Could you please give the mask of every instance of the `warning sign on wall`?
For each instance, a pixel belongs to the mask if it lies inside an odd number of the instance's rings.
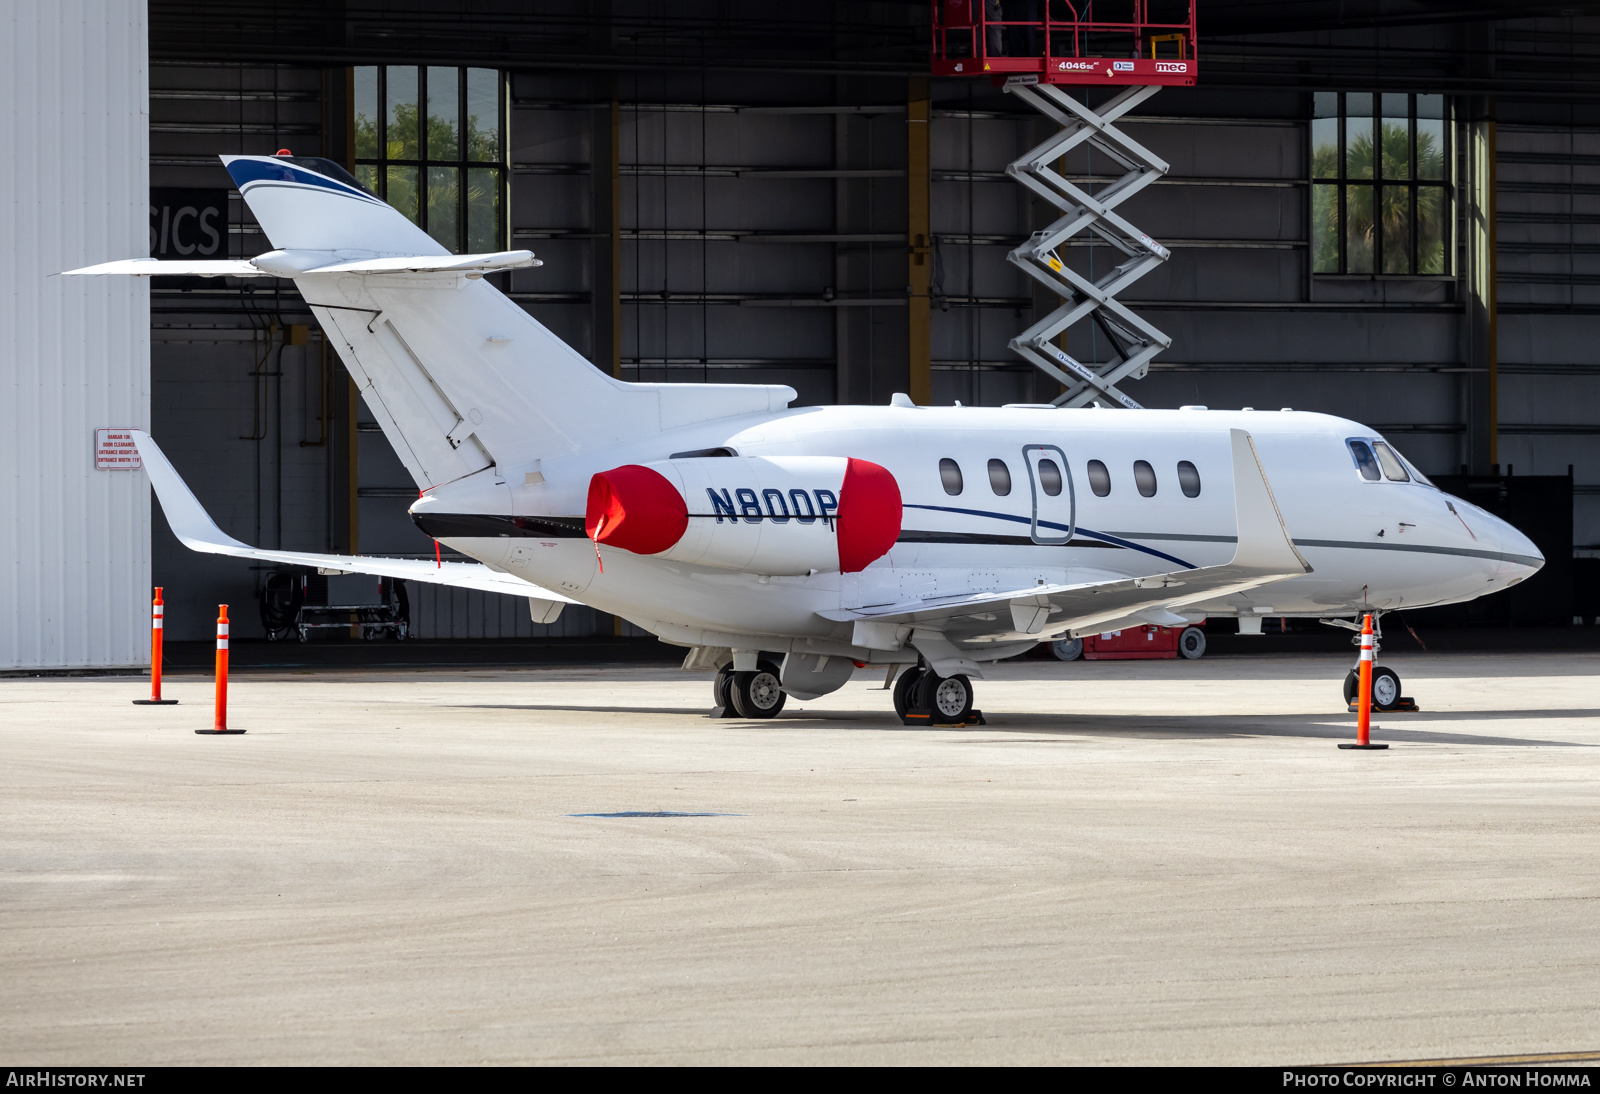
[[[95,429],[95,465],[97,470],[138,470],[142,465],[130,427],[109,427]]]

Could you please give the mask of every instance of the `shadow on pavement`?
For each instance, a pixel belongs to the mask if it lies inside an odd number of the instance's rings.
[[[1170,716],[1166,715],[1061,715],[1018,713],[988,714],[988,725],[963,728],[904,726],[889,711],[850,713],[800,710],[786,712],[774,720],[728,719],[729,727],[788,728],[803,723],[856,731],[957,734],[982,733],[984,737],[958,737],[950,743],[1053,743],[1064,737],[1094,737],[1144,739],[1230,739],[1272,737],[1342,740],[1354,738],[1355,716],[1339,712],[1325,716],[1245,715]],[[1387,715],[1375,712],[1374,723],[1381,741],[1396,742],[1531,747],[1595,747],[1581,742],[1435,731],[1413,728],[1418,722],[1440,721],[1532,719],[1596,719],[1600,709],[1554,709],[1544,710],[1415,713]],[[483,709],[708,717],[708,708],[633,707],[566,704],[448,704],[454,709]],[[1007,733],[1050,736],[1008,737],[995,735]]]

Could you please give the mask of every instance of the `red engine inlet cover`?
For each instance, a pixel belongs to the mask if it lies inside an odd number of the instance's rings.
[[[844,573],[859,572],[889,551],[898,539],[902,523],[902,498],[896,480],[885,467],[865,460],[849,458],[840,494],[836,520],[840,569]]]
[[[652,555],[669,549],[682,538],[687,528],[688,516],[684,499],[675,486],[657,471],[638,465],[625,465],[593,475],[586,506],[585,526],[587,534],[598,543],[621,548],[642,555]]]

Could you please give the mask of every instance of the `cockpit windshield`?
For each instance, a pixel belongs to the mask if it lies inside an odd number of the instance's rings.
[[[1415,465],[1390,445],[1387,446],[1410,474],[1412,480],[1437,489],[1431,481],[1417,469]]]
[[[1416,482],[1432,487],[1432,483],[1386,441],[1349,438],[1346,443],[1360,475],[1366,481]]]
[[[1386,443],[1380,442],[1373,442],[1372,447],[1387,479],[1398,482],[1410,481],[1410,476],[1401,460],[1394,454]]]
[[[1370,481],[1381,481],[1382,473],[1370,446],[1366,441],[1355,439],[1349,439],[1347,444],[1358,469],[1363,479]]]

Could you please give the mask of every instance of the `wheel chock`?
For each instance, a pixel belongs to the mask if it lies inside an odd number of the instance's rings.
[[[1400,697],[1394,706],[1382,713],[1414,712],[1420,712],[1420,708],[1413,698],[1407,697]],[[1359,706],[1353,703],[1348,706],[1348,713],[1359,713]]]
[[[987,721],[981,711],[972,710],[964,722],[934,722],[932,713],[908,713],[902,717],[902,724],[943,728],[962,728],[978,725],[987,725]]]

